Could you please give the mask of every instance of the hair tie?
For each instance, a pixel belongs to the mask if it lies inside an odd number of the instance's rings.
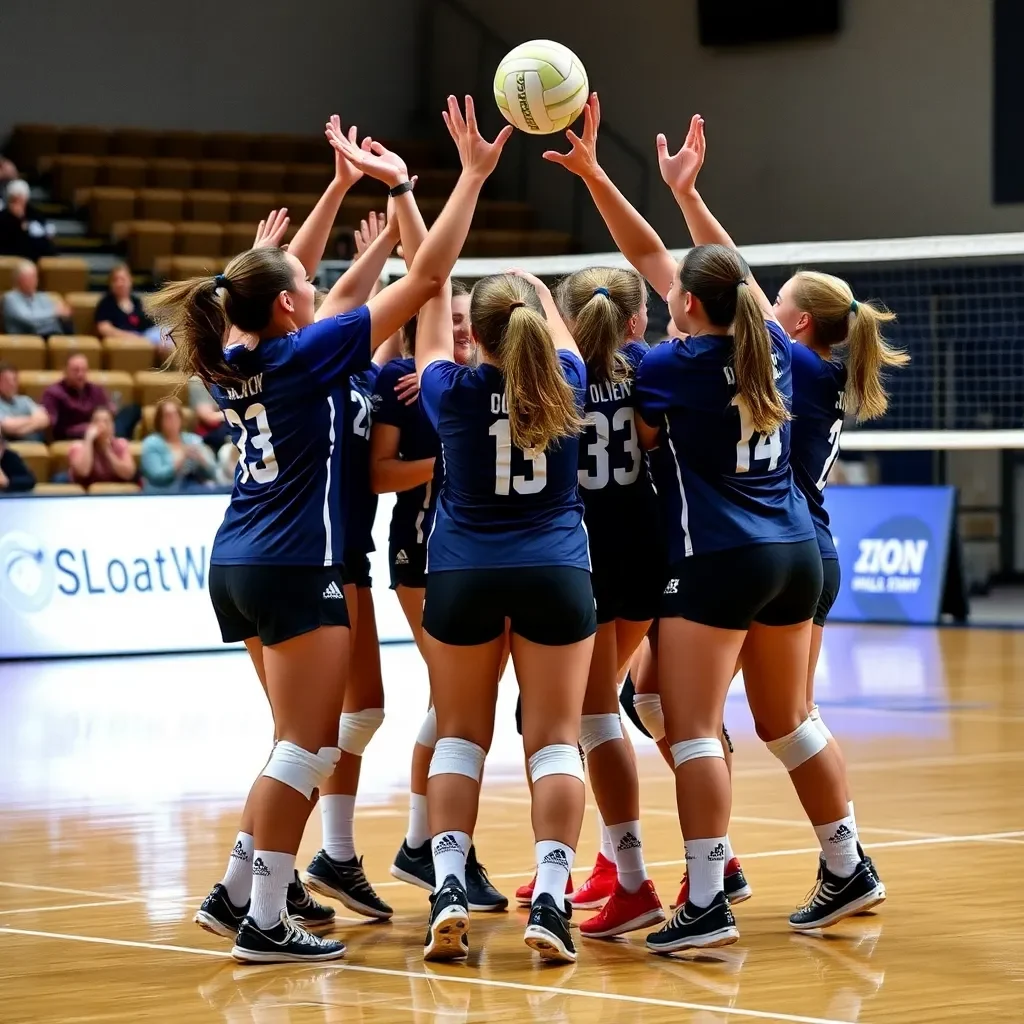
[[[857,299],[853,299],[850,304],[849,312],[853,314],[857,313],[859,306]]]
[[[745,278],[741,278],[735,282],[735,288],[748,284]]]
[[[596,296],[601,295],[605,297],[611,297],[608,289],[604,287],[597,287],[593,289],[592,297]]]
[[[526,303],[521,300],[517,300],[510,303],[509,308],[509,314],[513,310],[520,307],[525,307]]]
[[[218,273],[214,278],[215,288],[224,288],[225,290],[229,290],[229,282],[225,275]]]

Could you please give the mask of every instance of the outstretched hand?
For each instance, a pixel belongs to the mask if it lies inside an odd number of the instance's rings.
[[[656,141],[659,167],[663,180],[675,192],[686,192],[694,189],[697,177],[704,161],[706,146],[704,132],[704,119],[696,113],[691,120],[689,130],[683,145],[677,153],[670,155],[665,134],[659,134]]]
[[[596,154],[597,137],[601,116],[598,94],[594,91],[588,99],[584,109],[584,127],[582,136],[577,136],[571,129],[565,133],[571,147],[570,152],[563,154],[553,150],[542,153],[544,159],[557,164],[582,178],[593,177],[600,169]]]
[[[342,152],[335,148],[334,152],[335,162],[335,182],[347,190],[357,183],[363,177],[363,171],[349,160]],[[339,115],[331,115],[329,123],[333,130],[340,135],[344,135],[353,146],[358,146],[357,126],[351,125],[347,133],[342,132]]]
[[[279,210],[272,210],[266,219],[260,221],[252,248],[255,249],[280,247],[290,223],[286,207]]]
[[[445,124],[458,149],[460,160],[465,172],[486,178],[494,171],[504,146],[513,130],[509,124],[504,127],[493,142],[487,142],[479,132],[473,99],[468,94],[465,98],[465,117],[455,96],[449,95],[446,110],[442,114]]]
[[[382,144],[366,137],[360,145],[356,145],[351,131],[347,136],[331,120],[325,126],[325,133],[332,147],[362,175],[364,173],[393,187],[409,179],[405,162],[398,156],[385,148]]]

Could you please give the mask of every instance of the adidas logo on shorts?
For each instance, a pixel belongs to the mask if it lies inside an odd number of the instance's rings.
[[[724,861],[725,857],[725,851],[724,844],[720,843],[708,853],[708,862],[713,862]]]
[[[567,859],[563,850],[559,849],[554,849],[547,854],[540,863],[545,864],[553,864],[563,868],[568,871],[569,867]]]
[[[408,555],[404,549],[400,549],[395,556],[395,565],[409,565],[409,560]]]
[[[270,870],[263,861],[262,858],[257,857],[253,864],[252,871],[253,875],[257,875],[263,877],[268,877],[270,874]]]
[[[249,857],[243,846],[241,841],[237,841],[230,857],[241,860],[248,863]]]
[[[663,592],[666,595],[673,595],[678,594],[678,589],[679,579],[670,579],[667,584]]]
[[[837,844],[854,839],[854,832],[842,823],[833,835],[829,838],[829,842],[833,844]]]
[[[639,849],[642,843],[632,833],[627,831],[622,838],[617,847],[617,851],[624,851],[628,849]]]
[[[330,583],[323,593],[323,599],[343,599],[343,593],[335,581],[331,581]]]
[[[433,850],[434,856],[444,853],[462,853],[462,848],[452,834],[446,834],[438,841]]]

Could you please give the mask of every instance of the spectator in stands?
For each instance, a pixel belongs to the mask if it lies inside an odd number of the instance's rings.
[[[217,482],[220,486],[229,488],[233,487],[235,474],[240,456],[239,448],[230,440],[224,442],[217,454]]]
[[[13,440],[34,441],[42,441],[50,423],[47,411],[26,395],[18,394],[19,381],[17,368],[8,363],[0,362],[0,427],[7,437]]]
[[[214,454],[198,434],[182,431],[182,413],[180,405],[176,399],[165,399],[156,406],[154,421],[154,431],[143,440],[141,455],[141,473],[147,489],[176,492],[209,489],[215,485],[216,465]]]
[[[2,432],[0,432],[0,494],[24,492],[32,490],[36,482],[35,476],[21,458],[19,454],[6,446]]]
[[[188,386],[188,402],[196,417],[196,431],[202,439],[214,452],[218,452],[225,442],[230,439],[230,430],[222,410],[218,407],[206,387],[198,377],[191,377]]]
[[[70,480],[84,487],[103,482],[127,482],[136,478],[136,465],[128,442],[114,434],[114,418],[108,405],[101,405],[94,409],[81,441],[71,445],[68,454]]]
[[[133,282],[130,269],[125,263],[118,263],[110,272],[107,292],[96,306],[95,323],[97,335],[102,338],[124,337],[133,338],[143,338],[151,342],[156,348],[161,361],[165,360],[173,351],[173,345],[169,340],[161,338],[160,330],[146,314],[140,297],[132,291]]]
[[[26,259],[15,271],[15,288],[5,294],[3,305],[4,320],[6,332],[12,334],[40,335],[45,338],[53,335],[71,332],[71,310],[63,298],[38,291],[38,271],[34,263]]]
[[[33,260],[56,253],[52,238],[55,229],[29,203],[30,188],[24,180],[16,179],[8,182],[5,191],[5,203],[0,212],[0,254],[20,256]]]
[[[88,430],[97,409],[104,408],[114,415],[113,406],[104,388],[89,381],[89,367],[87,357],[80,353],[72,353],[67,360],[64,378],[46,389],[42,396],[42,402],[49,416],[54,440],[82,438]],[[128,405],[118,410],[116,418],[116,433],[118,437],[126,438],[131,436],[140,417],[140,411],[137,405]]]

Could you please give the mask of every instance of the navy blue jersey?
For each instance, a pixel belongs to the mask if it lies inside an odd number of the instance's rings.
[[[578,494],[579,437],[562,438],[541,453],[511,445],[504,376],[489,363],[472,368],[441,360],[430,363],[421,376],[421,398],[426,413],[440,436],[445,473],[428,548],[428,572],[459,569],[540,566],[571,566],[590,570],[587,536],[583,524],[583,506]],[[576,394],[581,414],[585,399],[585,367],[577,355],[561,350],[558,354],[563,373]]]
[[[647,522],[653,530],[657,518],[656,500],[646,457],[640,446],[634,416],[634,392],[636,371],[649,347],[644,342],[630,341],[621,350],[632,371],[622,382],[614,383],[603,380],[588,365],[585,411],[587,425],[580,438],[578,479],[590,544],[593,549],[619,545],[624,529],[641,528]]]
[[[333,565],[342,563],[344,523],[340,490],[343,445],[337,443],[344,421],[348,377],[370,364],[370,315],[365,306],[345,314],[322,320],[287,336],[260,341],[252,350],[237,345],[225,357],[242,379],[235,389],[211,386],[211,394],[225,414],[240,456],[230,503],[213,545],[211,564]]]
[[[345,417],[345,478],[342,491],[345,538],[344,554],[346,558],[359,559],[375,549],[372,533],[379,498],[370,487],[369,472],[373,390],[381,368],[372,363],[367,369],[350,377]]]
[[[664,505],[670,560],[758,543],[797,542],[816,536],[805,500],[794,484],[789,461],[791,427],[788,421],[770,435],[756,434],[743,404],[737,399],[733,366],[733,340],[731,336],[705,335],[667,342],[649,351],[636,374],[636,406],[646,423],[662,429],[662,443],[670,453],[675,482],[658,493]],[[776,383],[788,405],[792,400],[791,343],[778,324],[768,321]]]
[[[826,360],[802,344],[792,342],[793,418],[791,432],[791,463],[795,482],[805,497],[815,526],[822,558],[838,558],[829,527],[829,518],[824,503],[824,490],[831,470],[839,454],[841,432],[844,420],[847,371],[843,364]]]
[[[407,461],[436,458],[432,481],[397,494],[390,527],[390,536],[393,548],[405,549],[425,544],[432,525],[437,493],[444,472],[439,458],[440,444],[434,427],[425,415],[419,398],[408,406],[396,396],[395,387],[402,376],[416,373],[415,362],[413,358],[400,358],[389,361],[381,370],[374,388],[374,418],[376,422],[389,424],[400,429],[398,456]]]

